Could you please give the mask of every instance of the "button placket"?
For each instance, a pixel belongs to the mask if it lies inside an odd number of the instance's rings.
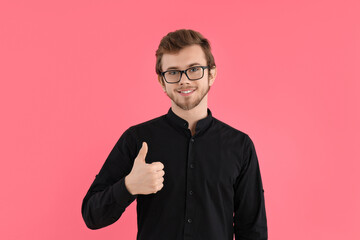
[[[188,167],[192,170],[187,171],[187,175],[186,177],[187,181],[186,188],[188,195],[186,198],[186,212],[185,214],[187,223],[193,223],[193,224],[188,224],[186,225],[184,230],[185,236],[189,237],[189,238],[193,237],[194,231],[193,227],[194,216],[195,218],[196,204],[195,199],[193,196],[194,192],[193,190],[195,179],[194,171],[191,169],[194,169],[194,138],[195,137],[191,136],[188,143]]]
[[[191,189],[189,192],[189,195],[193,195],[193,191]],[[190,164],[190,168],[192,168],[193,170],[194,166],[193,164],[192,164]],[[193,143],[194,143],[194,139],[192,136],[191,141]]]

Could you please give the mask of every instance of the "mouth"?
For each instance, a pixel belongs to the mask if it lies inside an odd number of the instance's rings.
[[[184,96],[188,96],[192,94],[196,89],[187,89],[185,90],[177,91],[180,95]]]

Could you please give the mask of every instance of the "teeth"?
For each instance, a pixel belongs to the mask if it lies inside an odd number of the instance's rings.
[[[186,91],[181,91],[181,93],[189,93],[193,91],[194,90],[190,90]]]

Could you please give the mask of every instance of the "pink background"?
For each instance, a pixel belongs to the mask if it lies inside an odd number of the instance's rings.
[[[265,192],[269,239],[279,240],[328,239],[360,239],[359,220],[360,208],[359,145],[360,99],[358,95],[360,88],[360,4],[358,0],[254,1],[149,1],[126,3],[119,1],[27,1],[1,0],[0,5],[0,38],[1,170],[0,239],[135,239],[137,230],[136,219],[136,201],[131,204],[120,219],[111,226],[95,231],[87,229],[81,217],[81,203],[89,187],[117,140],[128,127],[165,114],[170,106],[170,100],[163,92],[157,81],[155,71],[155,51],[161,38],[170,31],[182,28],[189,28],[199,31],[210,40],[218,69],[218,76],[209,94],[209,107],[215,117],[248,134],[254,141],[259,159]]]

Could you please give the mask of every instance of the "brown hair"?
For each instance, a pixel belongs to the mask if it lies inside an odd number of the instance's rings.
[[[211,52],[211,47],[209,41],[205,38],[198,32],[190,29],[180,29],[173,32],[169,32],[166,36],[163,37],[156,52],[156,73],[161,77],[162,68],[161,63],[162,57],[164,53],[176,53],[185,47],[195,44],[199,44],[204,52],[207,63],[207,65],[211,68],[215,67],[215,63],[214,58]]]

